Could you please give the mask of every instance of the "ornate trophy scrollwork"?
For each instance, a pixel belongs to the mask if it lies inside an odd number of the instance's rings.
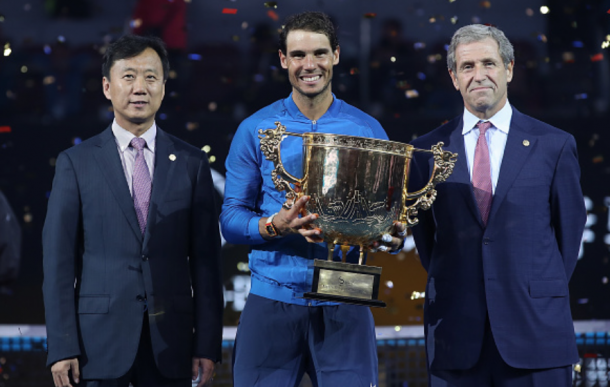
[[[295,177],[286,171],[281,160],[281,151],[280,144],[287,134],[295,136],[300,136],[299,134],[286,132],[286,127],[279,122],[275,122],[276,129],[259,129],[260,147],[266,159],[274,162],[274,168],[271,174],[272,180],[275,186],[278,191],[286,191],[286,200],[282,207],[287,209],[291,209],[296,201],[304,194],[300,190],[303,180]],[[290,185],[290,183],[294,184],[297,190],[293,189]]]
[[[445,143],[441,142],[437,144],[432,146],[430,150],[413,149],[416,151],[423,152],[429,152],[433,153],[434,163],[432,174],[429,181],[423,189],[412,193],[408,193],[406,185],[403,189],[403,202],[405,205],[400,220],[409,227],[417,225],[419,221],[416,217],[418,213],[418,209],[429,210],[436,198],[437,193],[435,189],[436,184],[444,182],[452,174],[458,154],[447,151],[443,151],[442,147]],[[409,206],[406,205],[406,201],[416,199],[415,203]]]

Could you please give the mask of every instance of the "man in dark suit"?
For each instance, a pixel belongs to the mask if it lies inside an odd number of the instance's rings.
[[[104,94],[112,103],[116,119],[105,131],[59,155],[43,233],[44,263],[44,294],[48,341],[48,359],[56,387],[71,386],[70,373],[75,383],[82,379],[86,386],[191,386],[191,379],[201,375],[200,387],[208,382],[221,355],[223,301],[220,268],[220,239],[213,184],[206,153],[157,128],[154,118],[164,96],[169,67],[166,50],[159,39],[125,35],[107,48],[102,68]]]
[[[481,25],[471,25],[459,29],[452,38],[447,60],[450,75],[455,87],[462,95],[465,107],[462,115],[412,142],[416,147],[425,149],[443,140],[445,149],[459,154],[453,173],[445,183],[437,186],[438,194],[431,211],[421,212],[420,223],[412,229],[421,261],[428,274],[425,305],[425,328],[428,366],[431,387],[571,387],[572,364],[578,362],[578,357],[568,295],[568,283],[575,266],[586,218],[574,137],[565,132],[520,113],[507,102],[507,86],[513,75],[514,57],[512,45],[499,29]],[[417,153],[411,175],[413,187],[421,187],[431,172],[431,159],[425,154]]]

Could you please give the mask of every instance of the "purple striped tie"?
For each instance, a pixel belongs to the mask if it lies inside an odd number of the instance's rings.
[[[486,227],[490,211],[493,193],[492,188],[490,159],[488,146],[485,134],[487,130],[491,127],[491,123],[480,121],[477,125],[480,131],[475,150],[473,172],[472,182],[476,201],[480,212],[483,223]]]
[[[146,227],[151,191],[151,176],[144,155],[144,148],[146,145],[146,141],[142,138],[134,137],[131,142],[131,144],[137,151],[134,162],[134,166],[132,178],[132,185],[134,205],[136,211],[138,222],[143,235]]]

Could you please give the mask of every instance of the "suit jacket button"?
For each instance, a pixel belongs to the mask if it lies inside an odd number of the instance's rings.
[[[136,300],[140,302],[144,302],[145,301],[145,297],[141,296],[143,295],[138,295],[136,298]]]
[[[486,246],[487,245],[490,243],[490,239],[488,238],[484,238],[483,242]]]
[[[149,258],[147,257],[149,256],[143,255],[141,257],[142,261],[148,261]]]

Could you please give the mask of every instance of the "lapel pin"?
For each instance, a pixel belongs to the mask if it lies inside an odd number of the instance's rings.
[[[174,154],[170,154],[169,156],[169,160],[171,161],[175,161],[176,160],[176,156]]]
[[[527,147],[527,146],[531,145],[530,144],[529,140],[523,140],[523,145]]]

